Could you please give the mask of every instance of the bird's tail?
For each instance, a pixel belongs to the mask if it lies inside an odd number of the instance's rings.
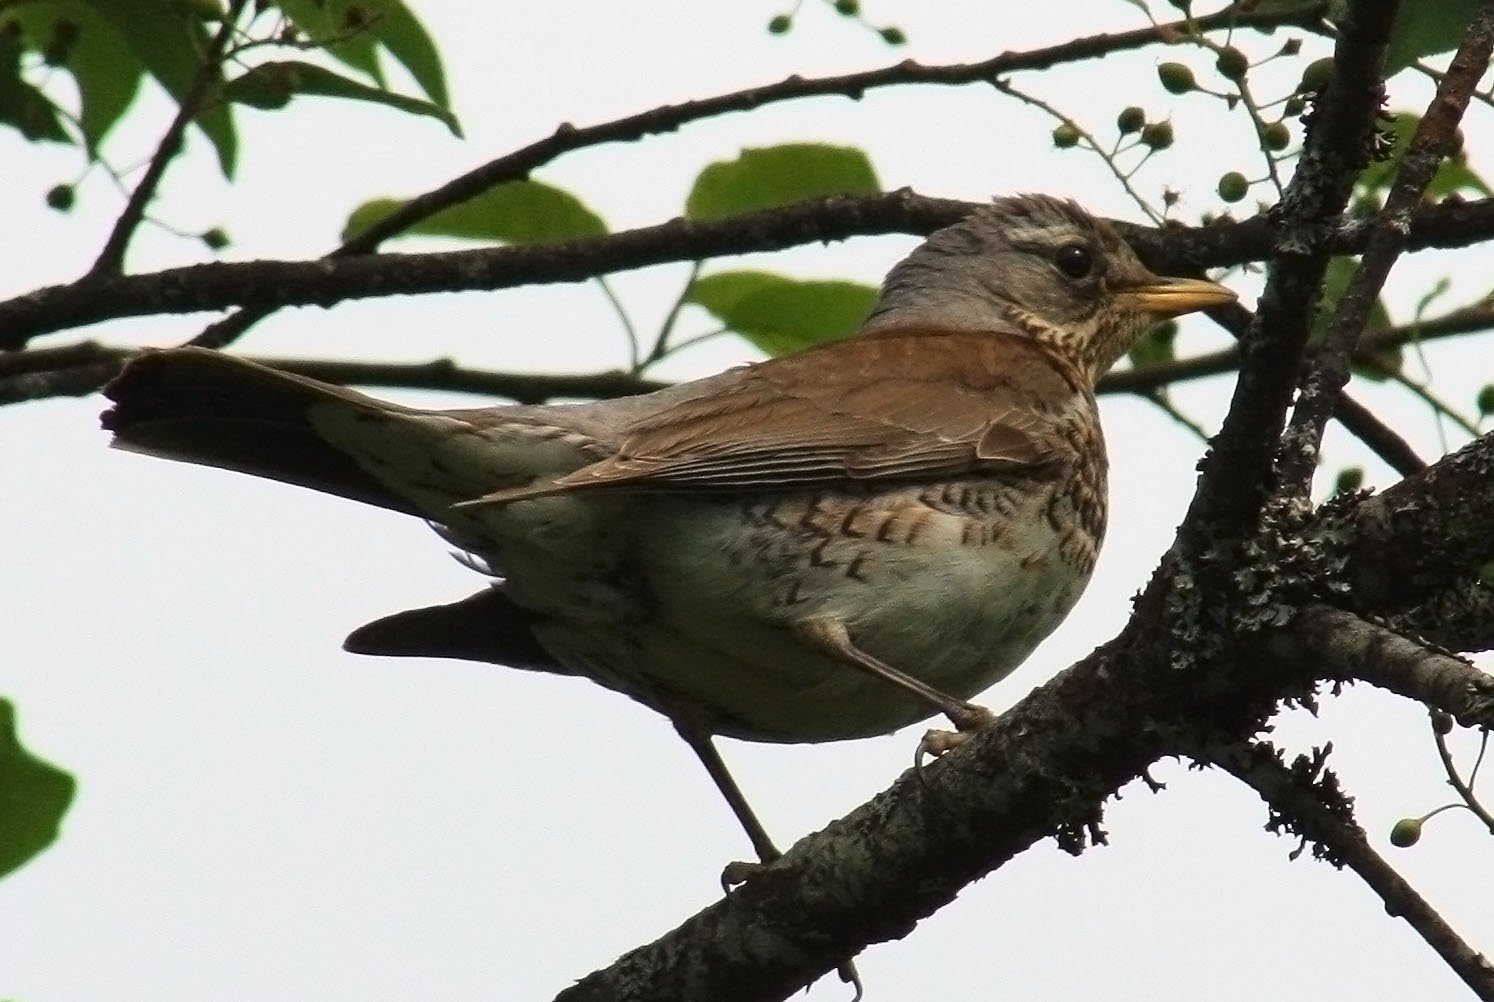
[[[313,409],[341,411],[346,419],[415,417],[419,412],[382,402],[355,392],[205,349],[185,348],[147,352],[132,360],[102,392],[115,404],[100,417],[103,427],[113,433],[114,447],[145,454],[234,470],[310,488],[402,512],[427,516],[418,506],[393,491],[320,433],[312,419]]]

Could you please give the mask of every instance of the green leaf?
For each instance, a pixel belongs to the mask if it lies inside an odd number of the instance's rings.
[[[815,144],[788,144],[769,148],[745,149],[736,160],[713,163],[700,172],[686,201],[686,217],[693,219],[713,219],[777,206],[831,194],[872,194],[882,190],[866,153],[854,148]]]
[[[1322,343],[1326,337],[1339,303],[1357,267],[1357,260],[1351,257],[1334,257],[1330,261],[1323,283],[1321,300],[1309,334],[1309,344],[1316,346]],[[1379,382],[1400,371],[1402,363],[1402,351],[1399,346],[1380,350],[1370,357],[1369,364],[1355,364],[1353,370],[1355,374],[1374,382]],[[1362,336],[1368,338],[1392,325],[1382,299],[1377,299],[1370,311]]]
[[[536,181],[517,181],[495,187],[467,201],[444,210],[404,231],[400,235],[423,235],[512,244],[550,243],[603,235],[608,232],[605,222],[575,196],[564,190]],[[406,204],[405,200],[386,198],[366,202],[351,213],[341,235],[345,243]]]
[[[49,98],[20,75],[20,60],[23,44],[23,37],[19,24],[0,29],[0,122],[14,127],[29,141],[45,140],[67,143],[73,141],[62,125],[57,109]]]
[[[1471,20],[1476,6],[1475,0],[1414,0],[1400,6],[1393,24],[1386,57],[1385,74],[1387,79],[1422,58],[1453,50],[1458,46],[1466,27]]]
[[[278,61],[259,64],[224,86],[225,99],[264,109],[281,108],[297,94],[328,96],[382,104],[414,114],[429,116],[444,122],[454,134],[460,135],[460,129],[454,117],[444,109],[430,102],[397,94],[384,89],[363,84],[320,66],[298,61]]]
[[[432,102],[449,112],[450,102],[439,52],[428,32],[402,0],[278,0],[277,5],[311,41],[327,43],[325,51],[345,64],[366,74],[383,89],[387,83],[379,59],[380,47],[404,67]]]
[[[77,118],[90,156],[97,159],[99,146],[106,133],[118,122],[134,99],[146,72],[143,64],[113,27],[83,0],[33,0],[7,11],[7,19],[21,27],[23,48],[51,56],[55,67],[72,75],[80,98]]]
[[[1420,117],[1413,112],[1394,112],[1390,130],[1394,138],[1394,144],[1389,156],[1384,160],[1372,164],[1362,172],[1356,182],[1356,192],[1360,198],[1373,198],[1375,206],[1379,204],[1379,196],[1389,189],[1420,121]],[[1426,193],[1428,198],[1439,199],[1456,193],[1472,192],[1485,197],[1494,196],[1494,191],[1468,166],[1460,153],[1443,161],[1435,173]]]
[[[739,271],[718,273],[695,280],[685,300],[703,307],[723,323],[762,351],[775,356],[793,354],[816,345],[848,337],[858,330],[877,301],[877,288],[848,281],[804,281],[766,272]]]
[[[203,22],[192,7],[153,0],[81,0],[84,4],[113,28],[133,55],[178,103],[186,98],[199,72],[200,54],[208,48],[209,38]],[[194,119],[194,123],[212,143],[218,156],[220,168],[226,177],[232,177],[236,163],[237,139],[228,103],[210,99]],[[221,66],[218,79],[221,85]]]
[[[1143,369],[1151,366],[1173,361],[1175,357],[1175,342],[1178,331],[1177,321],[1169,320],[1152,327],[1130,350],[1127,355],[1133,369]]]
[[[58,838],[60,822],[72,800],[77,785],[71,775],[32,755],[22,747],[16,734],[14,709],[9,701],[0,698],[0,877],[10,873],[41,852]]]

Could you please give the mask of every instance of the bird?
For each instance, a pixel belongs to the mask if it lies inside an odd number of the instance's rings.
[[[891,269],[865,325],[852,337],[636,396],[576,403],[422,411],[203,348],[143,350],[107,385],[103,425],[118,448],[282,481],[426,519],[489,578],[478,593],[457,602],[398,612],[352,631],[343,646],[356,654],[458,658],[590,679],[666,716],[706,767],[763,863],[780,856],[713,744],[718,735],[768,743],[829,742],[885,734],[941,713],[956,730],[929,732],[919,748],[941,754],[993,716],[969,700],[1014,670],[1071,610],[1089,580],[1106,524],[1107,460],[1095,395],[1096,381],[1158,321],[1234,301],[1235,293],[1208,279],[1159,276],[1144,266],[1113,226],[1070,201],[1045,194],[999,197],[933,234]]]

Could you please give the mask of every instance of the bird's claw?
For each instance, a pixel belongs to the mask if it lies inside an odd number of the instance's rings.
[[[925,756],[937,758],[967,742],[976,730],[994,721],[997,715],[986,708],[970,704],[964,705],[946,714],[958,730],[952,731],[933,729],[926,731],[915,750],[914,763],[915,772],[921,779],[925,776],[922,770]]]
[[[720,876],[720,883],[724,894],[730,894],[732,890],[749,880],[753,875],[762,870],[766,864],[757,862],[745,861],[732,861],[724,866]]]

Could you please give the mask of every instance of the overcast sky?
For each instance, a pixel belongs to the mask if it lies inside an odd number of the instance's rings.
[[[467,664],[358,658],[338,649],[348,629],[389,611],[463,597],[480,584],[421,523],[272,483],[107,451],[94,396],[0,411],[2,607],[7,610],[0,692],[16,701],[24,741],[80,778],[79,794],[59,844],[0,885],[0,998],[37,1002],[260,1000],[543,999],[712,902],[721,865],[751,851],[698,764],[660,717],[588,683]],[[768,37],[772,3],[476,4],[431,0],[418,9],[443,50],[466,142],[432,122],[377,108],[304,100],[284,114],[241,113],[241,174],[229,187],[195,136],[154,214],[187,231],[221,224],[235,239],[230,259],[309,257],[331,248],[350,208],[372,196],[414,194],[553,130],[783,78],[877,67],[910,55],[928,62],[963,61],[1143,23],[1129,4],[867,3],[870,17],[902,26],[912,43],[899,52],[809,0],[792,35]],[[1106,811],[1111,845],[1071,859],[1044,841],[898,942],[874,947],[858,960],[871,999],[1182,999],[1463,998],[1461,984],[1353,875],[1287,856],[1294,844],[1262,833],[1264,807],[1230,778],[1163,763],[1164,794],[1132,788]],[[1141,218],[1095,158],[1050,148],[1051,121],[983,87],[908,89],[794,103],[688,127],[673,135],[570,155],[537,175],[576,192],[617,230],[675,217],[697,171],[748,146],[817,139],[865,147],[887,187],[969,199],[1028,189],[1074,196],[1104,215]],[[508,370],[591,371],[626,361],[619,324],[593,285],[361,302],[278,313],[237,346],[261,354],[461,360]],[[1391,822],[1448,799],[1420,707],[1362,688],[1326,702],[1321,720],[1288,714],[1275,736],[1293,754],[1325,739],[1374,839],[1477,948],[1494,942],[1488,836],[1463,812],[1440,817],[1410,853],[1384,845]],[[1072,617],[1017,673],[981,697],[998,711],[1115,633],[1186,506],[1202,444],[1151,405],[1108,398],[1102,407],[1113,460],[1111,533],[1093,584]],[[1226,170],[1256,171],[1244,119],[1218,122],[1207,98],[1166,96],[1153,77],[1159,58],[1209,61],[1182,49],[1024,78],[1027,86],[1103,131],[1127,103],[1173,115],[1179,143],[1138,176],[1142,190],[1182,189],[1184,219],[1214,205],[1214,180]],[[73,278],[91,261],[120,203],[107,178],[91,175],[69,217],[46,211],[42,194],[79,171],[75,152],[37,149],[0,131],[2,296]],[[722,746],[768,828],[785,846],[884,789],[908,764],[919,727],[888,737],[833,746]],[[1407,261],[1392,281],[1397,320],[1442,275],[1453,280],[1446,306],[1486,294],[1494,262],[1486,248]],[[749,262],[801,275],[877,279],[914,241],[888,236]],[[1467,339],[1426,349],[1436,391],[1464,408],[1491,374],[1487,344]],[[643,331],[658,326],[686,272],[672,266],[618,276],[614,283]],[[1405,389],[1369,386],[1355,392],[1429,456],[1441,452],[1437,425]],[[112,343],[176,344],[201,328],[203,316],[113,323],[85,333]],[[109,149],[121,165],[145,157],[171,110],[153,95]],[[130,260],[139,271],[199,259],[193,242],[148,229]],[[1176,402],[1212,430],[1232,384],[1221,377],[1179,389]],[[665,375],[701,375],[752,355],[724,340],[677,359]],[[1364,462],[1372,485],[1394,476],[1335,431],[1326,452],[1329,469]],[[1487,108],[1465,127],[1476,164],[1494,162]],[[1178,346],[1188,353],[1224,344],[1206,321],[1187,320]],[[1427,86],[1407,79],[1395,107],[1424,106]],[[814,1002],[849,998],[833,976],[811,989]],[[1271,52],[1286,35],[1241,40],[1254,56]],[[1258,276],[1227,277],[1251,304]],[[399,399],[429,405],[452,399],[406,392]]]

